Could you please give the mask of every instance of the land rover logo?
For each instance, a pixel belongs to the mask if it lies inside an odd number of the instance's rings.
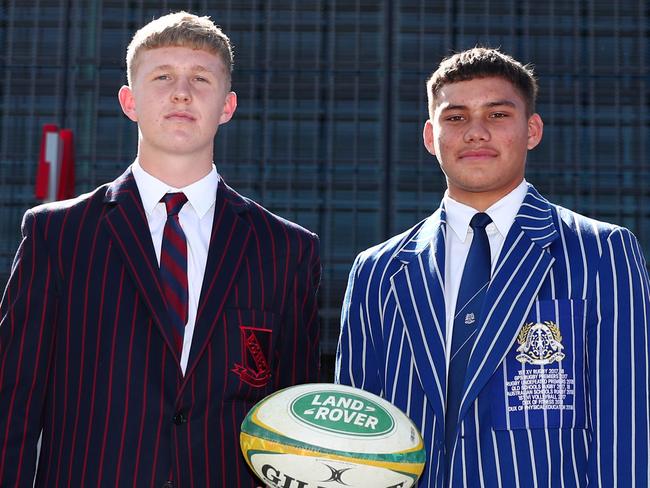
[[[335,391],[322,390],[305,394],[295,399],[290,406],[290,411],[295,418],[304,423],[317,428],[331,432],[364,437],[374,437],[386,434],[393,430],[395,422],[391,414],[378,404],[364,397],[351,393],[346,393]]]

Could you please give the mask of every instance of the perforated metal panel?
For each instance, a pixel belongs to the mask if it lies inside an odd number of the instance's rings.
[[[125,80],[123,54],[133,32],[149,19],[172,10],[183,9],[210,15],[230,36],[237,52],[233,86],[240,99],[236,117],[218,132],[215,156],[216,166],[230,184],[276,212],[317,232],[321,236],[324,273],[321,290],[322,344],[327,377],[338,333],[338,317],[349,268],[356,253],[410,226],[434,210],[445,188],[437,162],[421,146],[421,131],[426,115],[425,79],[445,54],[479,44],[499,46],[524,62],[534,63],[541,87],[538,109],[546,123],[544,141],[530,156],[527,178],[550,198],[586,214],[628,226],[636,233],[647,253],[650,249],[649,91],[649,6],[646,0],[543,0],[410,0],[238,0],[234,1],[4,0],[0,4],[0,53],[2,94],[0,116],[0,283],[5,283],[19,239],[19,222],[25,209],[37,203],[32,197],[41,125],[48,122],[72,128],[76,135],[77,193],[85,192],[121,173],[135,155],[136,129],[120,112],[115,93]]]

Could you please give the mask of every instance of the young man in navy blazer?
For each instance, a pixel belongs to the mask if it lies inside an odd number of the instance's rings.
[[[427,464],[418,487],[649,487],[649,452],[649,284],[646,263],[636,238],[625,228],[590,219],[548,202],[524,178],[526,156],[542,139],[543,123],[535,109],[536,83],[531,69],[494,49],[474,48],[444,60],[428,81],[429,117],[423,131],[425,148],[438,159],[448,187],[439,209],[408,231],[359,254],[353,266],[344,303],[337,361],[337,380],[380,394],[405,411],[421,429],[427,450]],[[479,281],[480,286],[461,300],[463,285]],[[481,265],[486,264],[486,281],[480,283]]]
[[[244,415],[257,401],[279,388],[319,378],[319,331],[316,295],[320,277],[318,236],[275,215],[229,188],[213,165],[213,141],[219,126],[229,121],[236,109],[236,94],[230,90],[233,57],[228,37],[208,19],[181,12],[155,19],[136,33],[127,52],[128,84],[118,91],[123,113],[139,125],[138,154],[134,163],[116,180],[76,199],[39,206],[26,212],[22,227],[23,237],[1,305],[0,356],[0,486],[57,486],[254,487],[258,485],[239,451],[239,427]]]

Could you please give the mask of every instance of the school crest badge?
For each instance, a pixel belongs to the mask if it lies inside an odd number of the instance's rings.
[[[267,384],[271,376],[271,371],[269,365],[268,359],[270,355],[271,335],[271,330],[242,326],[240,328],[243,364],[236,363],[231,371],[239,376],[241,380],[254,387],[261,387]]]
[[[523,364],[528,363],[535,365],[546,365],[561,361],[565,356],[563,351],[562,339],[558,325],[551,321],[546,321],[542,323],[528,323],[523,326],[517,338],[519,346],[516,350],[519,354],[515,358]]]

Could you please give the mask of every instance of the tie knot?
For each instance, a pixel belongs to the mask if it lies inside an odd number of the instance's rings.
[[[165,194],[161,200],[165,204],[168,217],[171,216],[177,215],[183,206],[187,202],[187,198],[184,193],[180,192],[170,193]]]
[[[472,218],[469,225],[473,230],[479,229],[483,229],[492,222],[492,220],[487,213],[476,213]]]

